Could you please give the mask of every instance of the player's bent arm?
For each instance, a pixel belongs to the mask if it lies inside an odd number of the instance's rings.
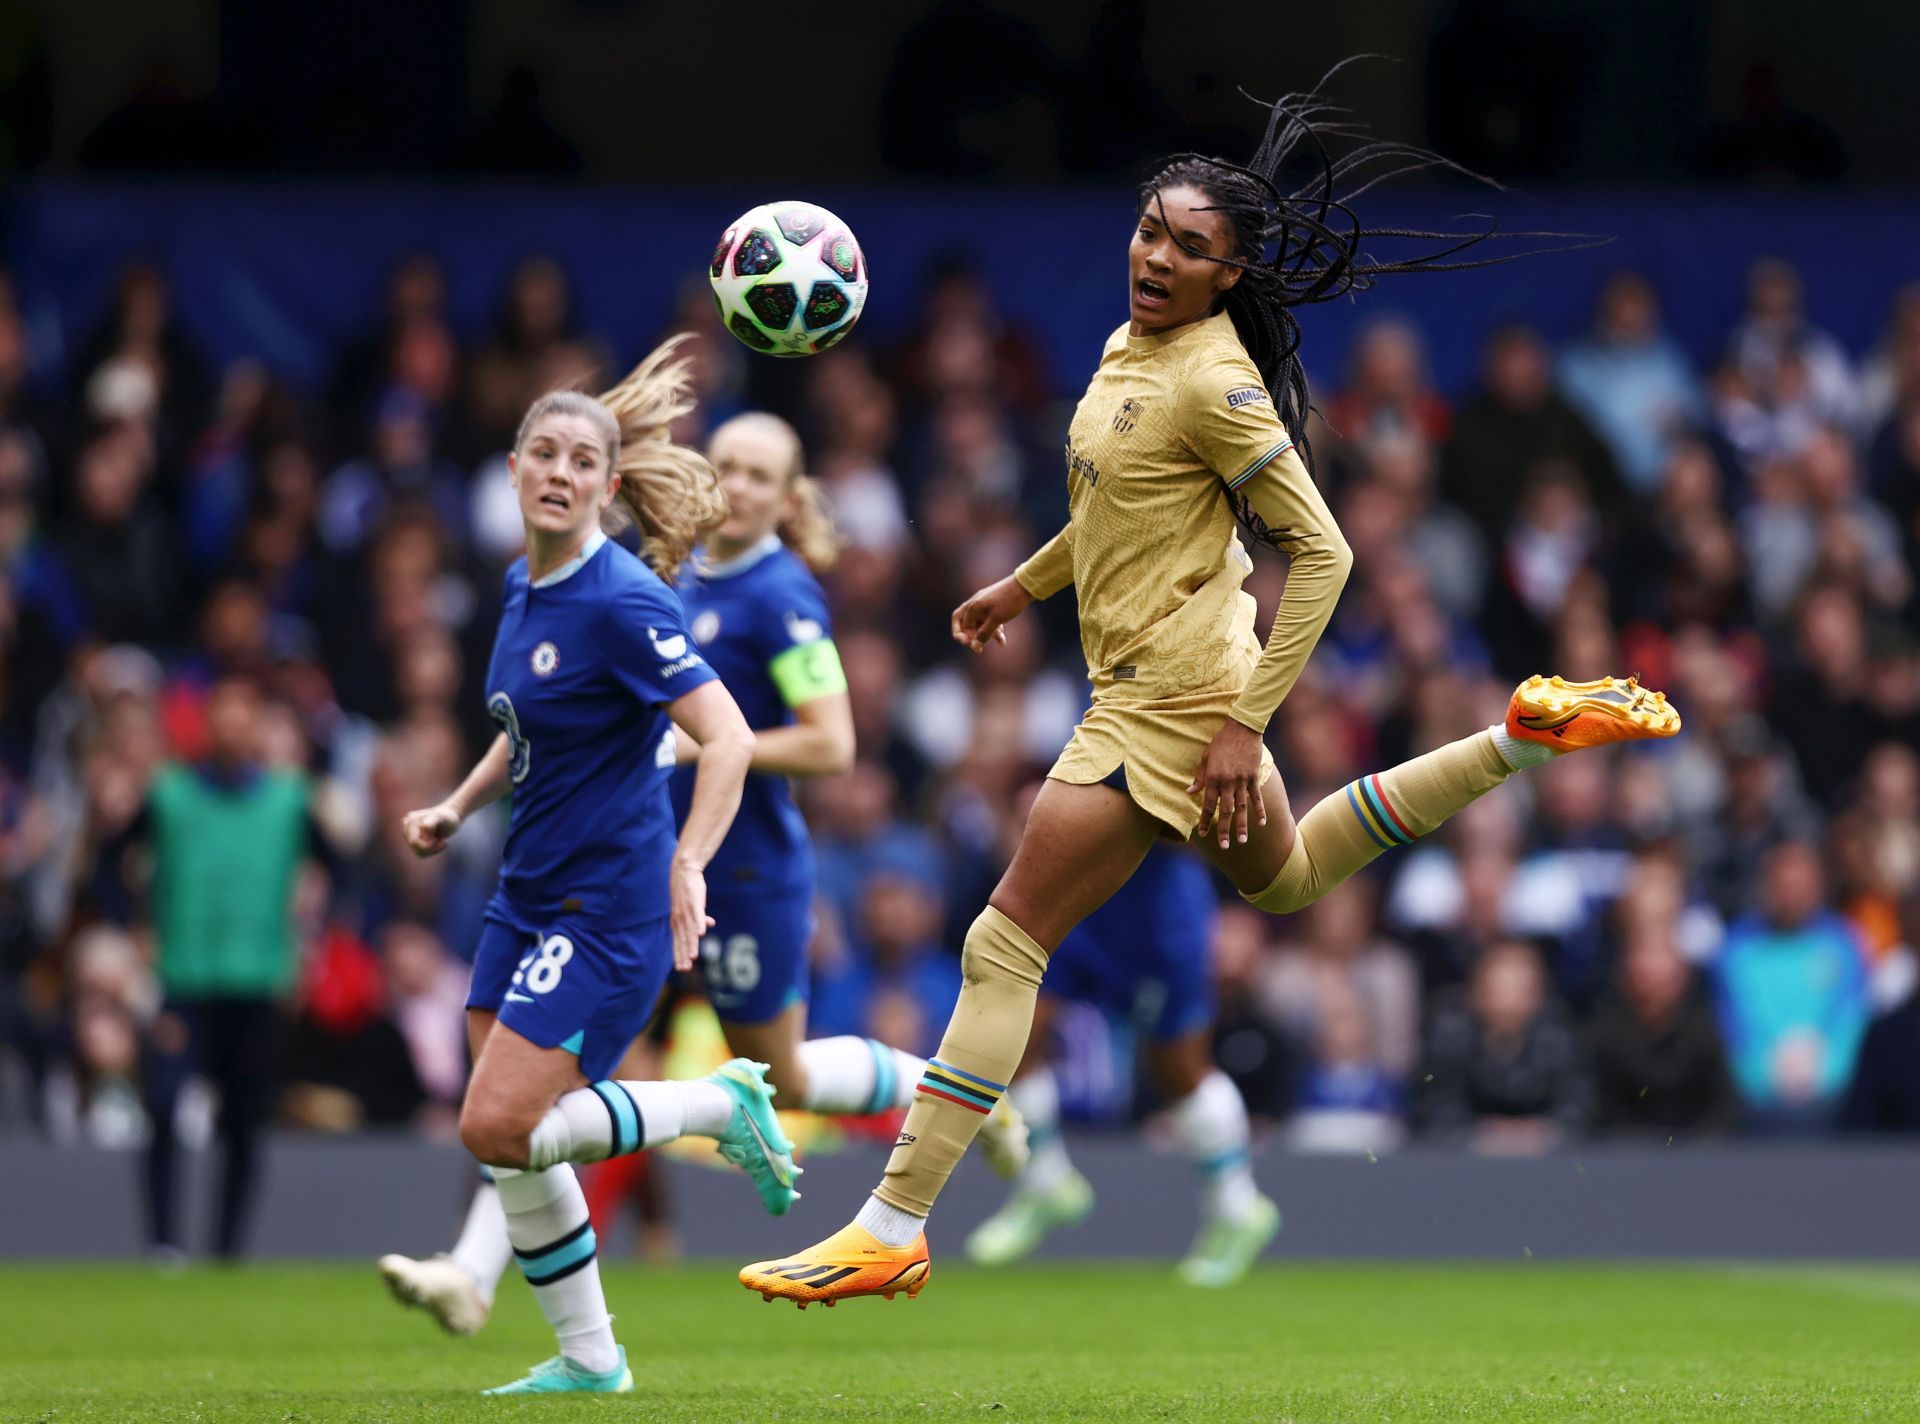
[[[1352,553],[1297,451],[1289,445],[1236,490],[1290,558],[1289,573],[1265,648],[1250,680],[1230,710],[1233,719],[1254,732],[1264,732],[1272,716],[1299,677],[1333,612],[1352,565]]]
[[[409,846],[419,855],[430,856],[439,852],[473,812],[499,799],[508,790],[510,749],[507,735],[500,733],[457,789],[436,806],[408,812],[403,821],[403,830]]]
[[[796,720],[792,725],[757,730],[751,769],[756,772],[801,777],[831,776],[850,770],[855,760],[855,736],[849,696],[843,691],[813,697],[791,708]]]
[[[1070,523],[1016,569],[1014,576],[1020,585],[1034,600],[1045,600],[1073,583],[1072,528]]]
[[[753,759],[756,739],[734,700],[720,682],[706,682],[665,707],[676,728],[686,733],[699,747],[693,793],[674,859],[703,870],[722,843],[740,804],[745,779]]]

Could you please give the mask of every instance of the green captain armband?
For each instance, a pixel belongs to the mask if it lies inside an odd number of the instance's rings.
[[[811,700],[831,694],[846,692],[848,686],[837,648],[831,639],[820,640],[794,646],[770,660],[768,670],[787,707],[797,707]]]

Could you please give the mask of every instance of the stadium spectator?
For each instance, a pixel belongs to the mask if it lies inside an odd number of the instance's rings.
[[[1475,963],[1466,993],[1448,993],[1439,999],[1429,1029],[1423,1081],[1416,1116],[1422,1131],[1441,1140],[1458,1140],[1490,1155],[1531,1155],[1547,1151],[1584,1125],[1588,1092],[1575,1039],[1551,993],[1539,950],[1527,940],[1508,937],[1489,944]]]
[[[1659,301],[1652,283],[1643,273],[1622,270],[1608,279],[1598,296],[1593,333],[1561,354],[1558,377],[1570,403],[1584,414],[1607,445],[1624,480],[1639,494],[1650,493],[1658,484],[1682,436],[1703,423],[1705,403],[1696,372],[1680,346],[1661,331]]]
[[[174,537],[161,508],[150,493],[155,454],[148,430],[130,420],[101,430],[80,449],[74,473],[75,508],[60,540],[61,557],[85,601],[91,626],[108,640],[165,644],[174,633],[179,576]]]
[[[1629,496],[1607,448],[1579,412],[1554,388],[1552,354],[1539,333],[1527,325],[1511,324],[1496,330],[1485,347],[1481,385],[1460,411],[1445,452],[1441,482],[1442,496],[1474,518],[1490,540],[1499,541],[1542,465],[1557,462],[1605,519],[1611,519],[1625,509]]]
[[[158,1252],[179,1253],[182,1243],[175,1206],[176,1107],[188,1076],[205,1073],[221,1096],[220,1128],[226,1149],[215,1243],[219,1256],[238,1255],[253,1195],[262,1127],[273,1106],[280,1035],[278,1000],[293,983],[298,951],[292,919],[296,878],[302,861],[325,846],[311,831],[306,778],[297,772],[263,768],[258,761],[261,702],[251,684],[231,677],[217,684],[207,704],[208,760],[197,766],[173,763],[157,774],[140,817],[123,839],[151,847],[149,910],[165,1003],[149,1034],[143,1077],[153,1134],[146,1156],[145,1183],[150,1241]]]
[[[597,341],[576,331],[568,275],[551,257],[532,257],[520,264],[507,279],[495,334],[474,354],[468,367],[467,415],[474,452],[495,452],[509,448],[520,416],[536,397],[554,388],[584,389],[612,369],[608,354]]]
[[[213,385],[207,363],[176,321],[169,282],[157,264],[136,260],[123,269],[109,310],[77,349],[69,366],[74,404],[91,409],[96,418],[110,419],[135,414],[158,423],[155,447],[164,461],[180,450],[204,420]],[[137,401],[137,411],[121,405],[124,400]]]
[[[1295,1062],[1284,1028],[1275,1020],[1262,992],[1270,957],[1268,917],[1244,906],[1228,905],[1217,915],[1211,952],[1217,1000],[1213,1034],[1214,1062],[1232,1079],[1246,1102],[1250,1115],[1258,1121],[1276,1122],[1288,1115],[1293,1103]]]
[[[1594,1129],[1602,1134],[1648,1135],[1726,1131],[1734,1125],[1739,1111],[1717,1024],[1703,984],[1678,949],[1672,924],[1649,921],[1635,925],[1627,934],[1613,986],[1596,1007],[1589,1044],[1594,1084]]]
[[[1328,425],[1343,439],[1366,448],[1384,438],[1415,438],[1426,444],[1444,442],[1451,428],[1452,415],[1446,403],[1432,388],[1426,366],[1424,344],[1416,328],[1404,319],[1384,316],[1364,325],[1349,354],[1349,380],[1326,407]]]
[[[1852,1131],[1920,1133],[1920,969],[1913,950],[1904,946],[1879,977],[1892,1004],[1869,1025],[1838,1121],[1842,1128]]]
[[[1718,1014],[1733,1073],[1751,1123],[1764,1130],[1805,1130],[1826,1125],[1850,1079],[1871,1008],[1862,949],[1851,926],[1827,908],[1825,874],[1817,847],[1804,841],[1788,841],[1766,856],[1760,890],[1761,907],[1734,924],[1713,970]]]
[[[1746,314],[1731,336],[1728,357],[1742,384],[1761,407],[1776,412],[1797,411],[1809,425],[1850,425],[1858,398],[1851,362],[1836,339],[1809,322],[1804,309],[1804,289],[1799,273],[1785,260],[1769,257],[1755,262],[1748,272]],[[1781,453],[1793,453],[1791,436]]]
[[[1408,950],[1376,933],[1374,893],[1368,882],[1355,879],[1335,889],[1285,926],[1306,931],[1298,943],[1284,943],[1271,959],[1262,987],[1266,1003],[1302,1045],[1330,1042],[1338,1046],[1340,1063],[1359,1061],[1379,1067],[1391,1080],[1405,1082],[1419,1054],[1419,975]],[[1326,1038],[1321,1021],[1335,1011],[1343,1015],[1343,1022]],[[1363,1031],[1357,1051],[1352,1039],[1356,1028]]]

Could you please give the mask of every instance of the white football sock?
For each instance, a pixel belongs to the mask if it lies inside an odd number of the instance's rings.
[[[583,1193],[571,1166],[563,1163],[543,1171],[496,1170],[498,1191],[514,1253],[543,1313],[559,1340],[561,1353],[587,1371],[603,1373],[616,1367],[619,1358],[598,1270],[596,1242]]]
[[[491,1304],[499,1281],[512,1259],[512,1247],[507,1234],[506,1221],[491,1169],[482,1167],[483,1179],[475,1191],[458,1239],[447,1255],[473,1277],[482,1297]]]
[[[1251,1208],[1258,1195],[1249,1158],[1250,1126],[1243,1098],[1231,1080],[1217,1069],[1209,1073],[1192,1093],[1169,1107],[1180,1146],[1202,1176],[1204,1184],[1203,1206],[1209,1215],[1238,1217]]]
[[[1540,743],[1514,738],[1501,723],[1489,728],[1499,755],[1516,772],[1543,764],[1553,758],[1557,754],[1550,748]]]
[[[720,1085],[702,1080],[670,1081],[608,1081],[564,1094],[536,1126],[529,1140],[529,1170],[537,1171],[561,1162],[594,1162],[660,1145],[685,1135],[716,1136],[724,1130],[735,1108],[734,1099]]]
[[[814,1112],[837,1115],[869,1115],[907,1107],[926,1065],[925,1060],[871,1039],[854,1036],[839,1036],[805,1041],[799,1051],[808,1082],[806,1098],[799,1106]]]
[[[876,1196],[870,1196],[855,1218],[855,1224],[866,1230],[884,1245],[896,1248],[907,1247],[925,1228],[927,1220],[882,1201]]]
[[[1030,1156],[1028,1165],[1019,1178],[1019,1184],[1043,1192],[1051,1192],[1075,1172],[1060,1130],[1059,1094],[1057,1080],[1051,1068],[1043,1066],[1015,1078],[1006,1094],[1027,1124]]]

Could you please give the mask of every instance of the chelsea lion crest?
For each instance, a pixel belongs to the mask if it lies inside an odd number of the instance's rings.
[[[555,671],[559,661],[557,647],[550,641],[543,641],[532,652],[530,661],[532,670],[536,676],[547,677]]]

